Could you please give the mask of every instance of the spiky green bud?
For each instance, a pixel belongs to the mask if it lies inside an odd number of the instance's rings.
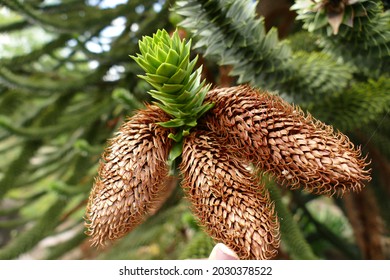
[[[203,101],[209,89],[209,85],[205,86],[205,80],[201,81],[201,67],[194,71],[197,59],[197,57],[190,61],[191,40],[187,42],[180,39],[176,29],[171,38],[166,30],[159,30],[151,37],[145,35],[139,43],[139,48],[141,53],[136,56],[131,56],[140,66],[146,73],[146,75],[138,75],[155,88],[148,93],[157,101],[154,103],[173,118],[166,122],[158,123],[164,127],[173,128],[177,129],[175,134],[172,133],[168,136],[178,143],[172,148],[168,162],[172,163],[182,153],[182,139],[189,134],[190,129],[197,125],[197,120],[206,112],[212,108],[213,104],[203,104]]]
[[[190,61],[190,54],[191,40],[186,43],[185,40],[180,40],[177,30],[173,34],[171,38],[166,30],[158,30],[152,37],[146,36],[139,42],[140,52],[136,57],[132,57],[143,69],[147,74],[138,76],[145,80],[155,88],[149,91],[150,95],[157,100],[156,104],[173,118],[169,121],[160,124],[165,127],[172,127],[176,128],[185,126],[189,128],[196,126],[196,120],[209,109],[211,108],[212,104],[202,104],[209,87],[205,85],[205,80],[201,81],[201,66],[193,72],[193,70],[197,61],[197,57]]]

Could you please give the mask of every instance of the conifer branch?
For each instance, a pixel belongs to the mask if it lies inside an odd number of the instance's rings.
[[[9,190],[13,188],[17,180],[14,178],[19,178],[19,176],[23,171],[27,169],[28,165],[26,164],[35,153],[42,143],[38,140],[30,140],[23,144],[17,157],[10,162],[7,169],[5,171],[3,176],[0,181],[0,198],[2,198]]]
[[[29,166],[30,159],[36,154],[39,148],[44,143],[42,139],[27,139],[19,146],[20,150],[16,153],[18,154],[9,162],[7,169],[5,169],[4,175],[0,180],[0,198],[2,198],[9,190],[13,188],[19,183],[17,179],[20,178],[20,174],[28,170]],[[51,122],[55,122],[61,115],[69,104],[71,96],[69,95],[64,95],[58,97],[51,108],[53,110],[39,110],[39,114],[34,118],[34,121],[28,120],[30,122],[36,125],[41,126],[45,126]]]
[[[62,14],[61,12],[57,13],[47,14],[41,9],[37,9],[28,3],[22,3],[17,0],[0,0],[0,3],[14,11],[21,14],[31,23],[37,25],[50,32],[61,33],[72,33],[78,30],[80,32],[93,29],[98,30],[97,25],[103,27],[109,25],[112,20],[122,13],[128,7],[125,5],[119,5],[114,8],[101,10],[95,7],[88,6],[84,4],[78,9],[74,11],[72,20],[63,20]],[[84,12],[84,16],[81,16],[80,10]],[[67,17],[71,15],[68,13]]]
[[[77,129],[80,126],[76,120],[81,118],[85,120],[85,121],[92,120],[99,116],[110,108],[108,98],[99,104],[94,104],[89,110],[80,112],[76,117],[76,115],[70,116],[66,119],[62,119],[58,124],[38,127],[31,126],[27,127],[22,127],[15,125],[11,119],[4,115],[0,115],[0,127],[4,128],[15,135],[32,139],[41,139],[65,133],[71,130]]]
[[[270,75],[271,72],[280,77],[282,82],[289,77],[289,71],[282,67],[284,63],[290,59],[291,51],[287,45],[279,42],[275,29],[266,34],[263,19],[255,19],[255,10],[253,1],[209,1],[205,0],[195,1],[177,1],[175,11],[186,18],[179,25],[189,30],[193,33],[198,43],[193,47],[203,49],[205,56],[209,56],[216,57],[220,65],[234,65],[231,74],[239,77],[239,83],[256,83],[259,87],[270,86],[270,82],[275,87],[277,86],[275,81]]]
[[[367,82],[356,83],[346,90],[341,93],[336,93],[323,99],[323,101],[308,109],[314,112],[316,117],[328,123],[332,123],[336,127],[342,131],[353,131],[357,129],[360,129],[373,121],[382,119],[384,113],[388,112],[390,107],[390,79],[383,76],[376,80],[370,80]]]
[[[56,91],[60,90],[62,92],[82,87],[84,84],[85,78],[78,78],[62,77],[54,81],[53,78],[44,77],[36,75],[30,75],[30,76],[18,74],[7,68],[3,66],[0,66],[0,81],[7,86],[13,88],[18,88],[27,90],[32,92],[36,92],[41,95],[44,95],[52,91]]]
[[[0,259],[14,259],[23,253],[31,249],[46,236],[52,233],[52,232],[59,222],[59,218],[63,210],[67,206],[66,199],[62,198],[57,198],[54,202],[40,219],[36,223],[32,228],[23,232],[15,238],[9,243],[4,247],[0,249]]]
[[[182,251],[179,257],[179,259],[200,259],[207,258],[210,254],[215,243],[207,234],[202,231],[197,231],[190,241]]]
[[[176,2],[176,12],[186,18],[179,25],[192,32],[197,40],[196,48],[200,48],[206,56],[214,57],[220,65],[233,65],[231,75],[238,76],[238,83],[249,83],[257,87],[270,90],[275,90],[295,96],[303,96],[312,94],[321,95],[329,93],[329,91],[340,91],[351,77],[351,69],[337,63],[325,55],[320,57],[319,63],[314,59],[312,54],[307,56],[302,53],[297,56],[292,56],[291,48],[283,41],[278,40],[276,30],[272,29],[266,34],[263,18],[256,18],[254,2],[249,0],[242,1],[224,0],[187,0]],[[306,79],[308,72],[319,80],[314,83]],[[310,67],[302,69],[301,62],[306,60],[311,61]],[[324,83],[333,81],[324,88]]]
[[[271,199],[275,202],[275,208],[277,213],[279,217],[281,236],[282,242],[284,242],[288,248],[290,254],[292,255],[293,259],[302,260],[314,260],[318,258],[313,252],[310,246],[307,242],[289,210],[282,200],[281,191],[277,188],[273,182],[269,181],[266,185],[268,190],[270,194]]]
[[[65,254],[74,248],[75,248],[82,244],[83,240],[84,242],[86,238],[86,236],[83,230],[80,230],[75,236],[68,240],[54,247],[54,246],[49,249],[49,252],[46,258],[48,260],[54,260],[59,259]]]
[[[361,137],[363,142],[367,146],[368,150],[373,149],[377,154],[379,150],[382,157],[383,156],[382,162],[390,161],[390,144],[389,146],[390,138],[390,112],[388,111],[378,116],[378,118],[362,128],[358,130],[359,139]],[[383,176],[387,177],[388,172],[384,172]],[[383,163],[382,165],[386,166],[389,163]]]
[[[64,169],[64,165],[71,164],[72,160],[74,157],[74,153],[68,153],[65,158],[60,159],[62,160],[54,163],[54,164],[44,167],[37,172],[31,174],[28,178],[24,178],[13,183],[12,188],[15,189],[31,185],[36,183],[45,178],[47,178],[51,175],[52,175],[61,170],[65,171],[66,173],[66,169]],[[31,172],[30,170],[26,170],[26,173]]]
[[[335,57],[342,57],[345,62],[352,63],[361,71],[362,71],[368,76],[373,76],[377,77],[383,73],[388,72],[390,68],[390,11],[384,11],[382,1],[378,0],[336,1],[312,0],[298,0],[292,9],[297,11],[298,15],[297,19],[302,20],[304,24],[303,27],[321,37],[321,44],[325,50]]]
[[[18,20],[20,21],[13,22],[6,24],[0,25],[0,33],[3,33],[15,31],[19,31],[32,25],[26,20]]]
[[[41,57],[41,56],[50,54],[51,53],[55,50],[61,47],[65,44],[65,42],[71,38],[71,36],[67,35],[61,35],[59,37],[44,45],[40,48],[32,51],[27,54],[23,55],[15,56],[6,59],[4,58],[0,60],[0,65],[3,66],[11,67],[14,65],[18,65],[18,66],[29,63],[35,61]]]
[[[347,65],[339,64],[328,55],[322,52],[313,51],[311,52],[297,51],[292,55],[293,59],[293,69],[299,69],[299,75],[292,77],[291,81],[287,82],[288,89],[288,93],[293,94],[295,103],[308,102],[318,104],[323,102],[323,99],[333,95],[336,90],[340,91],[346,87],[352,78],[351,68]],[[320,91],[314,92],[310,96],[302,94],[300,91],[303,89],[311,90],[309,89],[320,89]]]

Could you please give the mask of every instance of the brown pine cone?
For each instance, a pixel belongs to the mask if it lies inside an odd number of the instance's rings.
[[[270,259],[276,255],[279,244],[279,226],[274,209],[267,191],[254,177],[248,169],[247,163],[237,159],[230,155],[226,148],[222,145],[212,133],[203,131],[197,131],[190,134],[185,140],[180,168],[184,177],[183,182],[183,187],[192,206],[193,211],[208,234],[217,241],[223,243],[235,251],[241,259]]]
[[[261,92],[246,86],[219,88],[210,91],[205,101],[215,103],[214,108],[208,112],[202,120],[202,124],[224,139],[224,142],[235,155],[241,158],[251,160],[261,171],[271,173],[283,184],[290,185],[293,189],[302,186],[307,190],[313,193],[330,195],[337,194],[341,195],[350,190],[358,191],[364,186],[363,182],[370,180],[370,172],[367,168],[367,164],[361,156],[360,149],[354,147],[347,137],[339,132],[334,132],[333,128],[318,121],[309,115],[305,116],[300,109],[289,104],[279,97],[266,92]]]
[[[173,141],[167,137],[172,130],[162,127],[156,123],[169,120],[169,116],[156,106],[150,106],[140,111],[121,126],[116,136],[108,142],[108,146],[103,155],[97,177],[89,198],[86,215],[87,234],[92,237],[92,245],[104,245],[105,241],[119,238],[144,221],[146,217],[154,213],[166,197],[173,179],[168,177],[168,168],[166,161]]]

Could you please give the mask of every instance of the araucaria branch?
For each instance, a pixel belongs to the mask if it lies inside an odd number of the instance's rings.
[[[208,90],[200,80],[200,69],[192,72],[196,62],[189,60],[190,44],[180,40],[176,32],[171,38],[165,30],[157,32],[153,37],[145,37],[140,43],[141,54],[134,58],[147,73],[142,77],[156,89],[149,92],[156,100],[156,106],[150,106],[138,112],[121,126],[117,135],[110,141],[102,159],[98,177],[90,195],[86,216],[86,226],[94,244],[104,244],[106,240],[113,240],[121,237],[141,223],[161,205],[169,189],[169,170],[181,155],[180,171],[183,177],[182,185],[195,215],[206,232],[217,241],[225,243],[243,259],[269,259],[276,256],[279,245],[279,224],[274,207],[266,188],[256,179],[259,171],[271,174],[283,184],[294,189],[301,187],[314,194],[341,195],[349,191],[359,191],[370,178],[365,159],[361,157],[360,150],[354,147],[347,137],[302,112],[298,107],[294,107],[275,95],[245,86]]]

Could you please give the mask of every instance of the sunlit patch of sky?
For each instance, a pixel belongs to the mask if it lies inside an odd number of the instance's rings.
[[[153,4],[153,8],[155,12],[160,12],[162,8],[162,4],[159,2]]]
[[[104,81],[111,81],[109,82],[115,81],[119,79],[120,79],[121,73],[122,75],[125,71],[125,68],[121,65],[113,65],[107,72],[103,78]]]
[[[133,32],[137,32],[139,29],[139,24],[135,23],[132,23],[131,27],[130,25],[130,30]]]
[[[42,4],[46,5],[50,5],[61,4],[61,1],[59,0],[44,0]]]
[[[143,13],[145,10],[145,6],[141,4],[141,5],[136,6],[135,8],[135,12],[139,14]]]
[[[4,7],[0,7],[0,14],[3,16],[10,16],[11,14],[11,12],[8,8]]]
[[[126,18],[122,16],[117,18],[112,21],[110,25],[106,27],[101,31],[99,36],[93,38],[89,41],[86,44],[87,49],[92,52],[97,53],[108,51],[109,51],[110,47],[110,43],[112,42],[112,39],[118,36],[124,31],[126,22]]]
[[[88,66],[92,69],[96,69],[99,65],[99,62],[95,60],[92,60],[88,62]]]
[[[100,34],[101,36],[109,38],[119,36],[123,31],[125,27],[126,22],[126,18],[124,17],[119,17],[115,19],[114,19],[109,26],[102,30],[102,31]]]
[[[89,0],[87,1],[88,5],[95,6],[99,6],[105,8],[113,8],[117,6],[117,5],[124,4],[128,2],[128,0]]]

